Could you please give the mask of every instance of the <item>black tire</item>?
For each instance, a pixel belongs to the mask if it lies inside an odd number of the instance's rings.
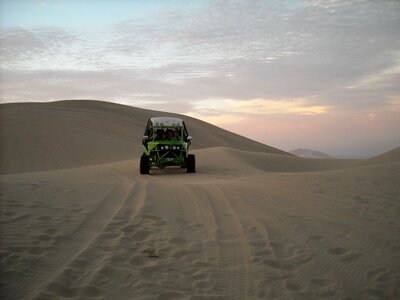
[[[196,173],[196,164],[195,155],[191,154],[189,154],[187,160],[187,173]]]
[[[141,156],[140,163],[140,174],[149,174],[150,166],[149,161],[149,157],[144,154]]]

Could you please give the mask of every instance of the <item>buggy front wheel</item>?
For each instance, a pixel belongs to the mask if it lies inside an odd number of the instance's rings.
[[[140,163],[140,174],[149,174],[150,164],[149,157],[144,154],[141,156]]]
[[[195,155],[191,154],[189,154],[187,160],[187,173],[196,173],[196,166]]]

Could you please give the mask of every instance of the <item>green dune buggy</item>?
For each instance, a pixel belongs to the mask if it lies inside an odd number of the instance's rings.
[[[189,148],[191,144],[192,137],[188,135],[185,124],[180,118],[162,117],[153,117],[148,120],[142,141],[144,147],[144,151],[140,160],[140,174],[149,174],[150,169],[153,167],[158,167],[159,169],[163,169],[168,166],[179,166],[187,169],[187,173],[196,173],[195,159],[195,155],[189,153]]]

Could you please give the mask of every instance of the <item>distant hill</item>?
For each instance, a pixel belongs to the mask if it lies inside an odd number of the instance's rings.
[[[290,151],[290,153],[300,157],[310,158],[323,159],[333,159],[333,157],[329,155],[322,152],[308,149],[297,148],[299,149],[297,149]]]

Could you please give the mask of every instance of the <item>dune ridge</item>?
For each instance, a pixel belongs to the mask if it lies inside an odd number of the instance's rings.
[[[162,115],[182,117],[188,124],[190,134],[196,137],[193,142],[194,149],[223,146],[228,147],[233,147],[238,149],[291,155],[285,152],[251,140],[198,120],[185,116],[162,112],[141,109],[102,101],[76,100],[45,103],[28,103],[0,104],[0,112],[2,129],[0,135],[2,143],[0,165],[0,173],[19,173],[85,166],[130,159],[139,155],[142,151],[141,140],[148,117]]]
[[[199,143],[194,151],[198,162],[196,174],[188,174],[180,168],[154,169],[148,177],[139,175],[140,138],[148,112],[103,102],[68,101],[39,105],[11,105],[2,109],[2,139],[7,139],[2,158],[0,229],[1,248],[0,299],[310,299],[397,299],[400,294],[400,230],[399,211],[400,153],[398,149],[369,160],[324,160],[299,158],[226,132],[192,119],[187,121],[190,132]],[[104,125],[104,120],[116,119],[113,124]],[[66,141],[73,144],[64,147]]]

